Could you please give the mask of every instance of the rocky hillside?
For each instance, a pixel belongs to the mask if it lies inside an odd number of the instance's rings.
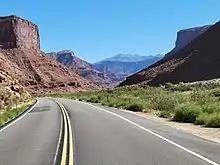
[[[39,93],[61,91],[75,91],[90,90],[97,89],[97,86],[89,82],[70,69],[57,62],[57,61],[50,57],[49,57],[39,49],[40,45],[39,34],[37,26],[32,23],[28,21],[15,16],[11,16],[7,17],[1,17],[0,22],[0,41],[1,45],[0,54],[0,71],[3,76],[8,77],[5,79],[0,81],[0,85],[7,84],[10,86],[10,79],[18,81],[17,83],[24,86],[31,93]]]
[[[188,44],[193,40],[209,29],[211,26],[212,25],[207,25],[205,26],[197,27],[186,29],[181,30],[178,32],[177,33],[177,38],[176,40],[174,49],[170,51],[170,52],[165,55],[165,57],[167,57],[175,53],[186,46]]]
[[[81,59],[76,56],[75,55],[73,51],[69,50],[65,50],[61,51],[48,53],[47,54],[54,58],[58,61],[64,64],[64,65],[80,71],[81,70],[87,69],[92,70],[93,68],[92,64],[90,64],[87,62]]]
[[[4,71],[0,71],[0,112],[1,114],[1,110],[8,109],[9,107],[9,109],[13,106],[20,102],[28,101],[31,96],[30,95],[24,87],[20,84],[18,80],[10,76],[5,72]]]
[[[1,50],[0,62],[0,66],[3,71],[12,77],[16,78],[20,84],[24,85],[31,93],[37,93],[59,91],[75,91],[95,89],[96,87],[73,71],[59,63],[54,59],[49,57],[45,54],[39,50],[15,49],[9,50]]]
[[[75,56],[74,52],[69,50],[65,50],[63,51],[48,53],[46,53],[55,59],[59,62],[72,69],[78,73],[80,75],[89,81],[99,86],[104,87],[112,87],[118,85],[120,82],[114,74],[115,73],[104,72],[98,71],[100,70],[95,69],[93,65]]]
[[[125,54],[126,55],[120,54],[113,57],[105,59],[105,60],[95,63],[94,66],[96,69],[102,72],[108,72],[115,73],[115,75],[119,77],[123,80],[128,76],[137,72],[151,65],[159,60],[163,57],[162,55],[152,56],[144,56]]]
[[[220,77],[220,49],[219,45],[220,39],[220,22],[218,22],[207,30],[207,31],[202,34],[189,43],[187,46],[173,54],[173,55],[163,59],[147,68],[131,76],[127,77],[127,79],[119,85],[121,86],[125,85],[140,84],[140,83],[154,85],[164,84],[167,82],[177,83],[182,82],[190,82],[202,80],[207,80],[216,78]]]

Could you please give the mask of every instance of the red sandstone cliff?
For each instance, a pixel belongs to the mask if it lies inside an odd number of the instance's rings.
[[[128,77],[125,81],[120,84],[120,86],[138,84],[142,84],[157,85],[164,84],[168,82],[174,83],[185,82],[190,82],[202,80],[207,80],[216,78],[220,78],[220,49],[219,45],[220,39],[220,22],[218,22],[192,41],[189,44],[172,55],[165,58],[145,69],[133,75]]]
[[[97,86],[89,82],[79,75],[72,70],[59,63],[51,57],[49,57],[44,53],[40,49],[40,43],[39,36],[38,27],[32,23],[26,20],[20,18],[16,16],[9,16],[7,17],[0,17],[0,43],[1,47],[0,52],[0,73],[4,73],[0,82],[0,86],[4,84],[11,86],[10,85],[15,82],[10,80],[16,80],[16,83],[25,86],[29,92],[34,93],[39,93],[61,91],[65,91],[72,92],[76,91],[93,90],[97,89]]]
[[[4,17],[0,17],[0,47],[3,49],[8,49],[19,48],[24,49],[22,48],[29,49],[40,49],[40,42],[39,37],[38,26],[24,19],[20,18],[16,16],[8,16]]]

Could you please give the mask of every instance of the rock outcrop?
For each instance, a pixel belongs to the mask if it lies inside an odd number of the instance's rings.
[[[39,34],[37,26],[30,22],[26,20],[20,18],[16,16],[9,16],[7,17],[0,17],[0,42],[1,46],[0,53],[0,86],[9,86],[17,84],[23,86],[31,93],[39,94],[40,93],[51,92],[64,91],[73,92],[77,91],[94,90],[99,88],[85,79],[72,70],[59,63],[51,57],[47,56],[45,53],[40,50]]]
[[[25,48],[26,49],[40,49],[40,42],[39,37],[38,26],[28,21],[13,15],[12,16],[0,17],[0,48],[5,49],[21,48],[21,49]]]
[[[48,57],[46,54],[39,50],[21,49],[17,49],[3,50],[0,51],[0,71],[4,72],[9,76],[18,80],[20,84],[26,87],[30,93],[42,93],[46,92],[65,91],[71,92],[78,91],[93,90],[97,89],[97,87],[80,76],[72,70],[58,62],[54,59],[52,57]]]
[[[63,50],[63,51],[48,53],[47,54],[55,59],[59,62],[72,69],[80,75],[89,81],[101,87],[113,87],[119,84],[120,80],[119,82],[116,77],[112,72],[111,74],[107,72],[102,72],[96,69],[95,69],[94,65],[91,64],[75,56],[74,52],[70,50]]]
[[[64,50],[62,51],[47,53],[49,55],[56,59],[56,60],[60,62],[66,66],[70,67],[70,68],[78,70],[82,69],[82,70],[86,68],[87,69],[88,69],[92,70],[93,68],[92,64],[89,63],[77,57],[73,51],[69,50]]]
[[[173,83],[186,82],[191,82],[195,81],[215,79],[220,77],[220,48],[219,44],[220,40],[220,21],[192,41],[186,46],[175,53],[171,56],[164,58],[156,63],[145,69],[133,75],[128,77],[125,81],[120,84],[120,86],[138,84],[144,84],[155,85],[155,86],[169,82]]]
[[[165,55],[165,57],[167,57],[177,52],[182,49],[188,44],[196,38],[202,34],[206,31],[212,26],[210,25],[204,25],[206,26],[197,27],[186,29],[181,30],[177,32],[177,38],[175,44],[175,48]]]

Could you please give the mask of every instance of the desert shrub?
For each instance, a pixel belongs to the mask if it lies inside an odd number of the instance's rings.
[[[157,94],[155,92],[155,95],[157,95],[153,101],[152,99],[153,109],[161,111],[172,111],[177,103],[178,103],[178,99],[175,97],[171,97],[173,96],[167,93],[165,93]]]
[[[205,125],[205,123],[209,115],[208,113],[202,113],[200,114],[196,117],[196,119],[195,124],[200,125]]]
[[[205,91],[200,91],[196,90],[198,91],[193,91],[191,94],[191,101],[196,102],[201,105],[208,103],[213,103],[217,101],[217,98],[215,97],[213,97],[213,95]]]
[[[205,126],[210,127],[214,127],[219,128],[220,126],[220,113],[212,113],[214,114],[209,114],[207,118],[205,120]]]
[[[110,102],[109,104],[108,102],[108,106],[113,107],[115,107],[118,108],[116,107],[114,102]]]
[[[87,99],[88,102],[96,103],[100,103],[100,101],[97,96],[93,96]]]
[[[194,123],[196,121],[196,117],[198,117],[198,116],[202,111],[202,109],[200,105],[193,103],[184,103],[177,105],[175,108],[174,116],[173,119],[174,121],[185,122]]]
[[[136,103],[138,102],[134,103],[131,103],[125,106],[125,109],[137,112],[138,111],[142,111],[144,109],[144,105],[141,103]]]
[[[218,113],[220,113],[220,88],[217,86],[213,89],[210,90],[211,85],[208,83],[198,82],[188,83],[184,83],[180,82],[179,84],[175,84],[167,83],[166,85],[158,87],[152,87],[145,85],[137,86],[119,87],[121,88],[108,89],[96,92],[83,92],[67,94],[60,94],[60,96],[65,97],[78,98],[79,100],[83,100],[95,103],[100,103],[103,105],[108,106],[135,111],[158,112],[159,117],[170,118],[176,121],[185,122],[195,122],[196,124],[200,124],[217,127],[218,123]],[[213,116],[210,114],[215,114]],[[0,104],[1,107],[1,101]]]
[[[110,104],[114,104],[113,105],[112,107],[119,108],[126,108],[127,104],[128,105],[133,101],[129,98],[112,98],[110,102]]]
[[[170,111],[160,111],[158,116],[162,118],[171,118],[172,114]]]
[[[216,88],[212,90],[211,93],[216,97],[220,97],[220,88]]]
[[[215,102],[213,103],[207,103],[203,105],[202,106],[203,112],[209,113],[220,112],[220,106],[219,102]]]

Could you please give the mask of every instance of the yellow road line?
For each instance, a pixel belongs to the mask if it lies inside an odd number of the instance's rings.
[[[73,165],[74,164],[73,153],[74,155],[73,150],[73,145],[72,130],[69,116],[66,109],[65,108],[62,104],[61,104],[65,113],[66,113],[68,125],[69,127],[69,165]]]
[[[53,165],[55,165],[56,164],[59,151],[59,149],[61,142],[62,137],[63,123],[63,117],[62,116],[64,115],[61,114],[61,115],[60,122],[61,122],[60,127],[59,140],[58,138],[57,150],[56,151],[54,160]],[[60,111],[60,113],[61,113],[63,112]]]
[[[62,152],[61,161],[61,165],[66,165],[67,153],[67,147],[68,143],[67,145],[68,141],[67,137],[68,139],[67,134],[67,121],[65,115],[65,114],[62,107],[60,103],[58,102],[59,105],[61,109],[63,115],[64,121],[64,136],[63,145]]]
[[[66,165],[67,156],[69,157],[68,165],[74,165],[73,150],[73,143],[72,130],[69,116],[66,109],[65,108],[60,102],[56,101],[60,107],[62,114],[62,115],[64,119],[64,136],[62,152],[61,161],[61,165]],[[67,155],[67,149],[68,147],[69,149],[69,155]],[[67,136],[69,132],[69,136],[67,138]],[[69,139],[69,143],[68,145],[68,141]]]

